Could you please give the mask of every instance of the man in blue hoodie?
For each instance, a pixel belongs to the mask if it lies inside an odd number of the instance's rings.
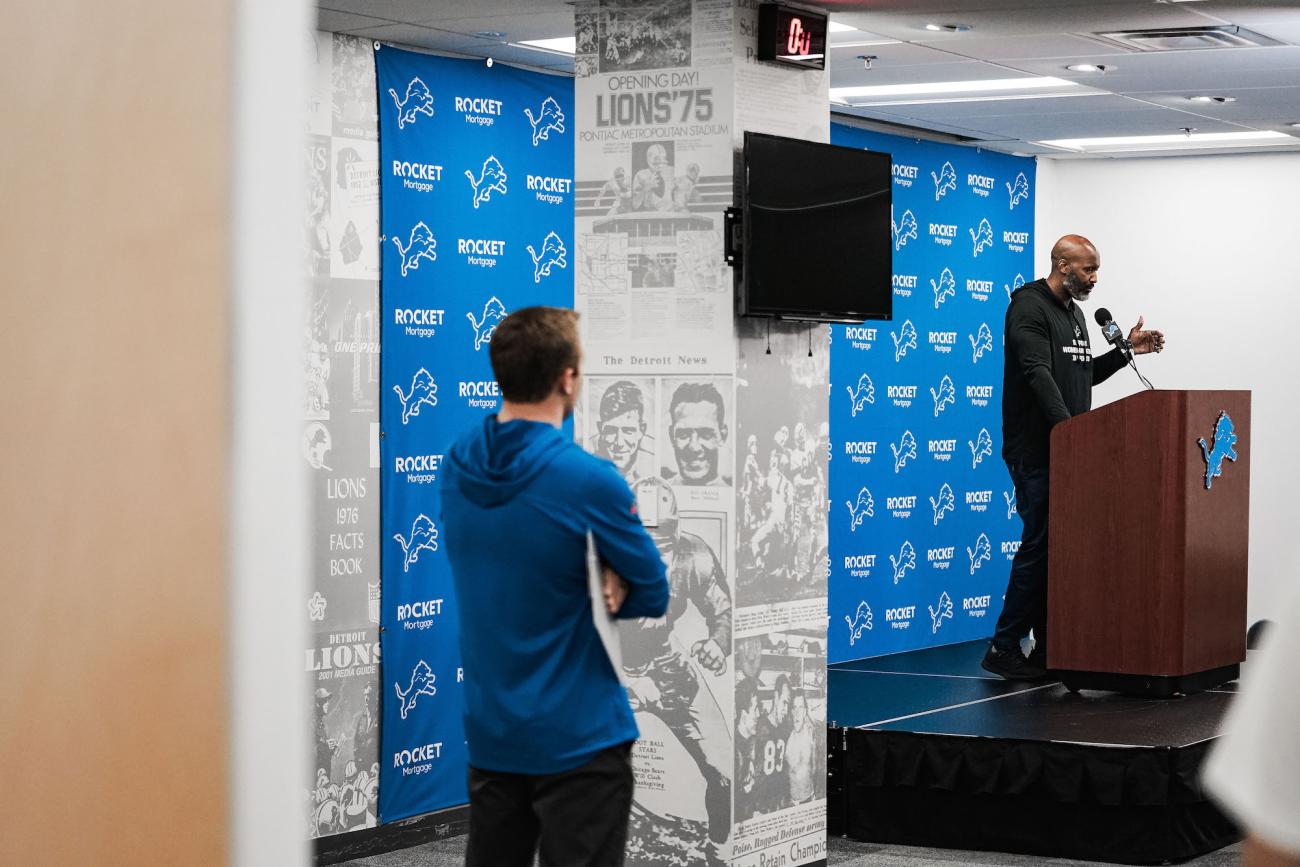
[[[660,553],[638,517],[635,496],[612,462],[588,454],[560,431],[579,395],[581,355],[575,311],[533,306],[514,312],[499,324],[490,343],[490,359],[502,396],[501,411],[461,437],[449,452],[443,484],[442,521],[461,619],[461,646],[465,672],[465,726],[469,755],[470,828],[466,864],[496,867],[529,866],[536,851],[543,867],[621,866],[634,785],[630,752],[638,731],[628,699],[592,621],[586,562],[588,531],[606,568],[606,607],[621,618],[660,617],[667,611],[669,587]]]

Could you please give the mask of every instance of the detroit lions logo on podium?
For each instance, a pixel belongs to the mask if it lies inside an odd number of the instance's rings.
[[[507,195],[507,174],[501,163],[494,155],[490,155],[484,162],[477,180],[471,171],[466,170],[465,174],[473,189],[473,206],[476,210],[482,203],[488,201],[492,192],[496,192],[502,195]]]
[[[434,98],[429,89],[419,77],[415,77],[408,84],[404,98],[399,98],[396,91],[390,87],[388,91],[397,108],[397,121],[399,130],[403,129],[406,125],[415,123],[419,114],[430,117],[434,116]]]
[[[946,513],[955,511],[955,495],[949,483],[943,483],[937,496],[929,498],[933,514],[933,525],[937,526]]]
[[[865,518],[874,516],[874,501],[868,487],[862,486],[855,501],[846,501],[851,517],[850,529],[855,532]]]
[[[952,619],[954,607],[951,598],[948,593],[944,591],[935,606],[927,606],[932,620],[932,634],[937,632],[943,620],[948,619]]]
[[[1014,181],[1006,184],[1010,197],[1010,203],[1009,208],[1013,209],[1022,201],[1030,197],[1030,192],[1027,178],[1023,171],[1017,175]]]
[[[552,97],[548,96],[543,102],[536,117],[528,107],[524,111],[532,127],[532,146],[537,146],[540,141],[547,140],[552,130],[561,134],[565,132],[565,117],[558,102]]]
[[[472,312],[467,312],[466,315],[475,332],[474,349],[479,352],[483,345],[489,343],[497,325],[507,316],[507,310],[498,298],[493,296],[486,303],[480,319],[476,320]]]
[[[946,407],[955,404],[955,386],[951,376],[945,374],[941,380],[937,391],[933,388],[929,389],[934,405],[934,416],[938,417]]]
[[[938,201],[948,192],[956,189],[957,185],[957,177],[954,168],[950,162],[945,162],[938,174],[932,171],[931,174],[935,184],[935,200]]]
[[[844,617],[849,626],[849,642],[851,647],[860,638],[863,631],[872,629],[872,610],[865,600],[860,602],[853,618]]]
[[[403,550],[403,567],[404,573],[409,571],[410,566],[417,562],[421,551],[438,552],[438,531],[432,520],[423,514],[419,514],[413,522],[408,537],[404,537],[399,533],[394,535],[394,539]]]
[[[856,387],[847,387],[851,401],[851,417],[855,417],[863,409],[866,404],[874,404],[874,386],[871,379],[867,373],[862,373]]]
[[[402,720],[406,719],[409,712],[415,708],[418,697],[422,695],[435,696],[437,692],[435,684],[436,678],[428,664],[424,660],[420,660],[413,670],[406,691],[402,690],[400,683],[395,683],[394,686],[399,703],[399,713]]]
[[[947,298],[955,296],[955,279],[950,269],[945,267],[942,272],[937,283],[932,278],[930,281],[934,294],[934,304],[936,311]]]
[[[894,584],[898,584],[900,579],[904,577],[908,569],[916,570],[916,556],[914,548],[909,540],[905,539],[896,558],[892,553],[889,558],[892,566]]]
[[[917,331],[910,319],[904,321],[898,332],[890,331],[895,349],[895,361],[897,362],[907,354],[908,350],[917,348]]]
[[[982,323],[976,334],[970,335],[969,338],[972,348],[972,363],[978,362],[985,352],[991,352],[993,348],[993,338],[990,327],[986,323]]]
[[[908,240],[915,240],[918,236],[918,226],[912,211],[908,208],[896,224],[891,217],[891,224],[896,251],[907,244]]]
[[[984,458],[992,455],[992,440],[987,428],[982,428],[976,440],[968,442],[972,455],[972,469],[976,468]]]
[[[542,244],[541,252],[536,252],[531,244],[526,247],[532,259],[534,266],[534,277],[535,283],[540,282],[541,278],[550,275],[552,267],[567,268],[567,251],[559,235],[553,231],[548,233]]]
[[[424,222],[420,221],[411,230],[407,244],[404,248],[399,237],[392,238],[401,256],[400,272],[402,277],[407,276],[408,271],[418,269],[421,258],[432,262],[437,260],[436,241],[432,232]]]
[[[908,460],[915,459],[917,455],[917,446],[915,438],[910,430],[905,430],[898,443],[889,445],[894,456],[894,471],[899,473],[906,464]]]
[[[420,368],[413,377],[409,393],[404,393],[399,385],[392,386],[402,403],[403,409],[401,419],[404,425],[408,423],[410,418],[418,415],[422,405],[433,407],[437,405],[437,386],[431,374],[424,368]]]
[[[1224,460],[1236,461],[1238,456],[1234,448],[1238,440],[1232,420],[1226,411],[1222,411],[1217,419],[1211,443],[1207,444],[1204,438],[1197,439],[1206,464],[1206,469],[1204,485],[1207,491],[1212,488],[1212,480],[1222,475],[1223,464]]]
[[[973,255],[976,257],[985,249],[995,244],[991,225],[987,218],[982,218],[977,228],[968,230],[973,242]]]
[[[986,534],[981,532],[976,541],[974,548],[967,547],[967,551],[970,562],[970,574],[973,576],[983,563],[991,560],[991,544]]]

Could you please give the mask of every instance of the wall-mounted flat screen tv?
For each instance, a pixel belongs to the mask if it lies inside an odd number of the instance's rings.
[[[744,133],[742,200],[736,264],[740,314],[817,321],[856,321],[892,318],[892,292],[891,155],[753,132]]]

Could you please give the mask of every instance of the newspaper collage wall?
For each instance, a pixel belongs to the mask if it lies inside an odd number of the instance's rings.
[[[1004,314],[1011,292],[1033,276],[1034,160],[951,145],[900,138],[835,124],[833,143],[892,153],[894,229],[893,321],[833,327],[830,403],[833,446],[830,478],[832,583],[830,661],[838,662],[991,636],[1021,532],[1011,481],[1001,457],[1001,399]]]
[[[722,211],[733,202],[734,163],[743,125],[786,134],[826,138],[825,75],[761,67],[753,61],[757,13],[729,0],[587,0],[576,5],[575,307],[581,312],[587,374],[586,391],[575,420],[575,436],[590,450],[614,461],[637,492],[641,513],[668,566],[673,600],[666,618],[628,623],[623,629],[624,667],[642,735],[634,753],[637,787],[628,847],[628,864],[754,864],[774,847],[789,853],[793,838],[824,841],[824,793],[817,763],[824,711],[826,582],[824,521],[816,518],[825,497],[825,388],[827,374],[825,329],[817,331],[815,358],[807,358],[808,331],[799,330],[800,351],[758,359],[752,334],[737,338],[731,273],[722,259]],[[748,82],[758,82],[791,113],[774,121]]]
[[[315,75],[305,141],[309,191],[305,224],[305,270],[312,279],[302,336],[305,382],[301,455],[311,468],[313,590],[301,609],[310,626],[311,643],[305,650],[305,673],[314,697],[314,761],[303,787],[310,838],[375,826],[377,820],[379,609],[377,406],[379,381],[378,258],[378,156],[374,68],[369,40],[315,32],[309,44]]]
[[[380,807],[384,823],[465,802],[467,754],[464,737],[458,616],[450,571],[439,533],[442,458],[456,438],[499,407],[500,397],[488,356],[494,328],[510,311],[536,304],[570,307],[574,298],[569,255],[573,242],[573,85],[570,79],[495,64],[431,56],[384,46],[376,48],[380,120],[383,249],[382,536],[384,686]]]

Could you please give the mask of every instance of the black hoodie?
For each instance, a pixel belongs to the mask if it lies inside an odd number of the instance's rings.
[[[1047,468],[1050,457],[1050,430],[1056,424],[1090,409],[1092,387],[1105,381],[1127,363],[1119,348],[1093,358],[1083,312],[1073,300],[1062,305],[1042,278],[1022,286],[1013,293],[1005,318],[1003,413],[1003,457],[1007,462]]]

